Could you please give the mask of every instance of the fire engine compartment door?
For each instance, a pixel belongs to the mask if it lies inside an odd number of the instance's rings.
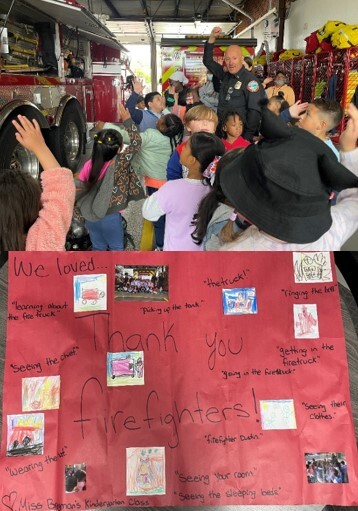
[[[78,30],[86,39],[100,43],[118,49],[123,49],[123,46],[116,40],[111,32],[101,23],[97,19],[93,14],[84,7],[74,2],[70,3],[65,0],[24,0],[16,2],[13,12],[18,18],[21,14],[21,5],[36,13],[41,12],[49,18],[63,24]],[[32,17],[37,21],[41,21],[37,16]],[[48,19],[44,19],[43,21],[48,21]]]

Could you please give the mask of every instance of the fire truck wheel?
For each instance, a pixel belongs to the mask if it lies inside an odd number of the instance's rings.
[[[1,149],[0,154],[0,168],[6,168],[19,169],[25,172],[29,172],[33,177],[38,178],[40,169],[38,161],[34,154],[21,146],[17,141],[15,137],[15,129],[11,122],[11,121],[15,116],[7,120],[4,126],[2,127],[0,137],[0,145]]]
[[[78,170],[79,163],[83,153],[84,143],[84,135],[83,135],[85,128],[83,125],[81,116],[79,110],[79,106],[75,103],[71,102],[65,109],[59,127],[51,129],[50,140],[50,144],[51,148],[61,165],[69,168],[74,171]]]

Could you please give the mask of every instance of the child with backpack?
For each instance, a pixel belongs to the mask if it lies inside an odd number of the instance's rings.
[[[181,143],[183,134],[184,127],[182,122],[179,117],[173,114],[166,114],[157,120],[156,129],[149,128],[144,132],[140,134],[141,140],[141,147],[132,160],[132,166],[135,171],[144,181],[148,195],[153,194],[166,183],[166,170],[168,162],[177,145]],[[164,241],[165,217],[157,219],[154,223],[155,238],[156,250],[162,250]],[[125,131],[113,124],[105,123],[104,128],[114,129],[118,131],[122,134],[124,143],[129,143],[128,135]]]
[[[107,129],[102,130],[95,135],[91,160],[87,161],[80,172],[79,177],[82,187],[77,197],[76,205],[85,221],[92,243],[92,249],[98,251],[114,250],[119,251],[124,250],[124,235],[121,211],[125,209],[131,200],[141,200],[144,196],[144,192],[136,174],[131,166],[132,158],[140,149],[142,141],[137,127],[133,122],[127,109],[119,105],[120,114],[129,137],[129,144],[123,152],[123,136],[115,130]]]

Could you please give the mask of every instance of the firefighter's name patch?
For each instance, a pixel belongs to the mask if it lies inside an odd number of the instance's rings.
[[[259,89],[259,85],[257,81],[253,80],[247,84],[247,90],[250,92],[257,92]]]

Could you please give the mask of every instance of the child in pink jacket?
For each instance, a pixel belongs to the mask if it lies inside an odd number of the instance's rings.
[[[16,120],[12,121],[17,131],[16,138],[21,145],[34,153],[43,169],[41,176],[41,184],[29,174],[17,169],[0,169],[0,251],[20,250],[33,251],[64,251],[66,236],[69,229],[72,217],[75,197],[75,186],[72,173],[69,169],[62,168],[46,144],[42,135],[40,127],[36,120],[31,121],[20,114]]]

